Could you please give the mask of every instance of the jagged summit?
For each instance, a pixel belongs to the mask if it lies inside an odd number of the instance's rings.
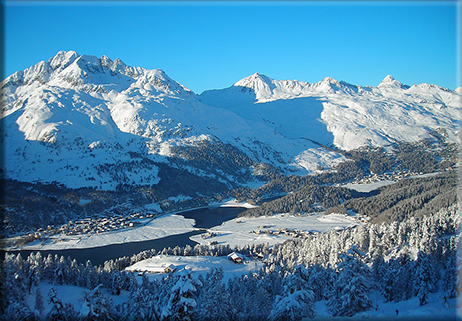
[[[55,69],[59,68],[63,69],[65,68],[76,60],[79,56],[75,51],[59,51],[54,57],[49,59],[48,62],[50,64],[51,68],[55,70]]]
[[[319,83],[324,84],[339,84],[339,82],[333,78],[331,77],[326,77]]]
[[[258,98],[262,98],[272,94],[273,91],[276,87],[274,83],[275,81],[265,75],[259,73],[255,73],[241,80],[232,85],[235,87],[245,87],[253,90]]]
[[[162,69],[156,69],[150,70],[139,67],[132,67],[127,65],[118,58],[113,61],[105,55],[100,58],[90,55],[80,55],[74,51],[61,51],[47,61],[42,61],[28,68],[23,71],[19,71],[8,77],[2,83],[2,87],[16,87],[22,85],[31,85],[35,87],[39,87],[49,83],[54,86],[72,88],[85,91],[100,90],[111,90],[116,87],[120,88],[137,82],[139,86],[144,86],[148,89],[155,90],[168,94],[186,97],[194,95],[191,90],[173,80]],[[121,81],[124,77],[125,81]]]
[[[398,81],[394,79],[394,77],[390,75],[387,75],[381,82],[378,86],[378,88],[380,88],[384,89],[388,87],[391,87],[405,89],[411,88],[407,85],[405,85]]]
[[[393,76],[392,75],[388,75],[382,80],[381,84],[386,84],[393,83],[395,80]]]
[[[274,80],[265,75],[257,72],[255,72],[255,73],[251,75],[240,80],[233,85],[236,86],[242,86],[249,87],[247,86],[260,82],[267,83],[269,86],[273,81]]]

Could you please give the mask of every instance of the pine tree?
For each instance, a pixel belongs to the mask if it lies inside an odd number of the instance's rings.
[[[63,321],[72,320],[76,320],[77,316],[75,311],[73,305],[70,303],[63,304],[61,300],[57,296],[56,288],[51,287],[48,293],[49,302],[52,306],[48,314],[47,315],[47,319],[52,320],[65,320]]]
[[[151,320],[155,321],[159,319],[156,312],[156,301],[152,293],[143,287],[140,287],[133,290],[130,294],[128,302],[126,302],[122,312],[124,313],[123,319],[130,320]]]
[[[120,295],[120,294],[122,287],[122,279],[119,272],[116,272],[115,270],[111,270],[113,271],[110,273],[111,282],[110,289],[111,290],[111,294],[116,295]]]
[[[82,320],[115,320],[117,316],[115,312],[114,306],[112,300],[103,295],[100,289],[102,285],[98,285],[97,287],[90,291],[85,291],[83,295],[83,299],[84,303],[80,312],[79,317]]]
[[[415,268],[415,261],[411,260],[408,255],[401,255],[399,258],[399,264],[400,266],[398,271],[397,271],[395,283],[396,285],[396,294],[394,299],[396,302],[404,300],[410,300],[414,295],[413,290],[414,292],[413,284],[408,280],[412,280],[413,276],[413,271]]]
[[[304,267],[299,265],[295,269],[294,273],[285,278],[284,277],[283,296],[277,296],[275,305],[271,311],[269,317],[270,320],[300,320],[306,317],[312,318],[315,316],[314,301],[314,293],[309,289],[308,285],[306,271]]]
[[[177,274],[178,278],[176,282],[171,289],[171,293],[167,305],[163,309],[161,319],[176,320],[191,320],[191,317],[197,304],[195,295],[196,289],[196,282],[192,277],[189,270],[184,269]]]
[[[34,310],[35,317],[38,321],[40,319],[45,309],[44,306],[43,297],[39,287],[37,287],[36,294]]]
[[[443,288],[448,298],[453,298],[457,296],[457,270],[456,257],[456,253],[453,255],[450,254],[445,264],[445,269],[443,279]]]
[[[417,263],[417,267],[415,281],[415,287],[416,295],[419,300],[420,305],[424,305],[428,303],[428,298],[430,291],[432,278],[431,271],[430,261],[429,261],[428,257],[420,252],[418,256]]]
[[[196,315],[198,320],[229,320],[231,316],[230,295],[222,281],[224,274],[223,269],[220,267],[219,269],[215,268],[206,275],[205,280],[201,281],[203,284],[198,299],[199,303],[199,307]]]
[[[2,316],[5,320],[23,321],[26,320],[34,320],[34,315],[30,310],[30,309],[24,300],[20,302],[10,302],[6,310],[6,315]]]
[[[350,317],[359,312],[364,311],[372,307],[372,302],[367,295],[367,293],[370,288],[370,271],[368,267],[358,259],[365,255],[352,246],[348,252],[340,256],[341,261],[338,267],[338,277],[334,285],[334,289],[330,296],[327,306],[328,309],[333,316],[345,316]]]
[[[328,280],[330,276],[330,271],[321,267],[321,266],[316,264],[309,268],[309,276],[307,281],[311,290],[313,291],[314,297],[314,301],[318,301],[323,299],[328,291]]]

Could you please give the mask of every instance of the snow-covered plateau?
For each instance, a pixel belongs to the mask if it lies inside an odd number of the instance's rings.
[[[328,214],[318,213],[310,215],[299,215],[295,216],[287,213],[283,213],[269,217],[247,218],[238,218],[225,222],[221,225],[212,228],[208,230],[209,237],[203,237],[204,234],[192,236],[192,240],[201,244],[208,244],[229,245],[232,247],[242,247],[248,244],[267,244],[271,245],[282,243],[287,240],[297,238],[302,238],[307,234],[315,232],[324,232],[337,229],[342,229],[354,226],[360,224],[355,217],[339,214]]]

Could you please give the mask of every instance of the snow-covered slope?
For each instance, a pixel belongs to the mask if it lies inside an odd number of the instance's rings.
[[[337,81],[328,77],[317,83],[310,83],[286,80],[278,81],[257,73],[235,83],[232,87],[221,90],[206,91],[197,98],[207,104],[226,108],[243,117],[263,121],[271,125],[282,134],[291,138],[306,137],[326,145],[333,144],[340,149],[349,150],[364,146],[382,146],[398,141],[414,142],[426,138],[430,138],[435,131],[445,134],[450,141],[457,142],[458,138],[461,106],[459,93],[451,90],[433,85],[423,84],[410,86],[404,85],[389,75],[376,87],[363,87]]]
[[[167,157],[180,157],[175,152],[175,146],[196,146],[205,141],[232,145],[248,155],[255,163],[264,162],[286,169],[298,170],[300,174],[314,172],[321,167],[327,168],[345,159],[320,147],[313,142],[345,149],[351,149],[365,145],[385,145],[397,140],[414,141],[431,136],[431,131],[439,131],[452,141],[458,141],[459,125],[460,97],[458,93],[437,86],[424,84],[408,87],[387,76],[378,87],[359,87],[329,78],[313,84],[290,80],[278,81],[257,73],[239,81],[227,89],[207,91],[198,96],[184,86],[171,79],[160,69],[151,70],[128,66],[118,59],[80,55],[72,51],[63,51],[46,61],[40,62],[23,71],[18,71],[1,82],[3,135],[0,140],[5,149],[3,174],[7,177],[24,181],[56,181],[71,187],[94,186],[104,189],[114,189],[117,184],[150,185],[159,182],[158,163],[168,163]],[[211,176],[202,169],[187,168],[196,174]]]
[[[158,180],[155,166],[147,164],[144,168],[136,165],[121,169],[119,182],[114,182],[114,176],[106,173],[108,166],[101,168],[102,163],[112,165],[111,169],[122,162],[135,162],[134,155],[150,158],[155,161],[166,161],[162,156],[171,156],[171,147],[176,145],[191,144],[216,137],[226,140],[242,135],[253,137],[253,132],[258,129],[265,133],[271,131],[249,123],[233,113],[223,109],[207,106],[197,101],[194,93],[171,79],[161,69],[149,70],[127,66],[118,59],[114,61],[105,56],[98,58],[72,52],[60,52],[47,62],[43,61],[23,71],[19,71],[2,81],[2,118],[5,128],[2,140],[6,152],[4,173],[7,177],[29,181],[37,180],[62,182],[71,187],[94,186],[113,189],[117,183],[130,184],[155,184]]]

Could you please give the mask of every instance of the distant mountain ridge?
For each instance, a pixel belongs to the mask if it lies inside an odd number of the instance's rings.
[[[179,167],[195,175],[216,179],[227,184],[235,184],[235,174],[228,173],[223,162],[211,173],[209,167],[197,165],[199,154],[203,162],[217,150],[229,152],[231,147],[239,154],[242,171],[257,173],[258,164],[267,164],[298,175],[316,172],[318,167],[330,167],[346,159],[339,154],[320,148],[316,143],[345,150],[366,146],[385,146],[398,141],[412,142],[433,137],[437,133],[452,142],[459,142],[460,93],[437,86],[425,84],[407,86],[388,76],[376,87],[361,87],[327,77],[318,83],[309,83],[293,80],[275,80],[257,73],[236,82],[233,86],[220,90],[210,90],[198,95],[172,79],[161,69],[150,70],[126,65],[119,59],[81,55],[73,51],[61,51],[47,61],[43,61],[22,71],[16,72],[1,82],[3,135],[0,140],[5,149],[3,177],[26,181],[59,182],[71,187],[89,186],[104,189],[114,189],[118,185],[156,185],[160,179],[159,172],[161,165]],[[173,159],[197,162],[181,165]],[[253,163],[242,161],[247,156]],[[204,146],[211,149],[204,153]]]

